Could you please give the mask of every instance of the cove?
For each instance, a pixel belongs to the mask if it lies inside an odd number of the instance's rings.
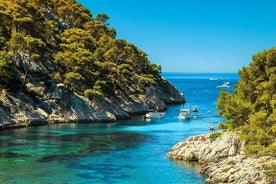
[[[177,119],[178,112],[182,105],[169,106],[164,117],[161,119],[146,121],[141,117],[135,117],[131,120],[118,122],[109,124],[98,123],[92,124],[82,124],[72,123],[7,130],[0,132],[0,183],[95,183],[204,183],[205,177],[197,172],[198,166],[192,163],[176,162],[171,160],[166,157],[167,152],[173,145],[189,136],[203,133],[209,131],[209,127],[210,123],[216,123],[223,120],[217,113],[215,109],[216,99],[221,89],[216,88],[225,78],[233,84],[236,80],[227,75],[214,76],[217,78],[224,77],[223,79],[215,81],[210,81],[209,76],[201,75],[196,76],[188,74],[170,74],[166,76],[178,89],[184,93],[187,101],[187,105],[197,105],[199,110],[204,116],[200,116],[185,121],[181,121]]]
[[[110,124],[63,124],[2,131],[1,136],[0,151],[1,183],[156,183],[157,180],[163,183],[181,183],[185,182],[192,183],[203,183],[205,177],[197,173],[194,165],[190,164],[172,161],[165,156],[170,146],[189,135],[184,133],[187,125],[179,122],[175,122],[165,123],[169,120],[164,119],[149,122],[145,122],[141,117],[135,120]],[[172,107],[169,111],[173,111],[177,107]],[[195,128],[200,132],[201,127]]]

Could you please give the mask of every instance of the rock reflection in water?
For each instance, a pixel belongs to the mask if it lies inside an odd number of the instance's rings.
[[[93,154],[101,154],[108,153],[111,151],[129,149],[134,147],[145,141],[149,135],[138,134],[136,133],[131,133],[115,132],[113,133],[107,133],[85,134],[64,135],[62,136],[49,136],[50,140],[58,142],[57,147],[59,147],[59,152],[56,154],[46,155],[38,160],[40,162],[59,161],[81,157],[82,155]],[[80,148],[82,149],[73,149],[76,147]]]

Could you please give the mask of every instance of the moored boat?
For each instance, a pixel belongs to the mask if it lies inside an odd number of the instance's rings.
[[[191,117],[191,113],[189,108],[184,108],[186,109],[181,109],[178,116],[178,119],[183,120],[192,118]]]
[[[192,112],[193,111],[194,112],[198,112],[198,110],[197,106],[193,106]]]
[[[160,112],[154,111],[156,112],[149,112],[144,115],[144,118],[147,119],[160,118],[164,117],[165,113],[166,112]]]
[[[226,81],[228,82],[224,82],[222,85],[216,86],[222,88],[224,87],[228,88],[231,87],[230,82]]]
[[[222,86],[225,87],[230,87],[230,82],[224,82]]]

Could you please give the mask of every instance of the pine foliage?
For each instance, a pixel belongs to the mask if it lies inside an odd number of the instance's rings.
[[[0,64],[1,88],[9,88],[11,82],[15,82],[24,87],[35,71],[34,66],[42,66],[47,69],[46,75],[50,79],[55,79],[59,83],[63,83],[69,89],[76,93],[91,97],[95,96],[112,95],[113,91],[117,89],[134,93],[141,92],[148,85],[154,85],[160,78],[161,67],[154,64],[149,61],[146,54],[134,45],[121,39],[116,39],[116,29],[108,27],[109,16],[105,14],[100,14],[93,18],[92,13],[80,4],[74,0],[8,0],[0,0]],[[8,79],[3,81],[2,77]]]
[[[261,52],[253,56],[253,60],[248,67],[244,67],[239,72],[240,78],[233,94],[225,91],[222,91],[218,99],[217,107],[220,113],[226,120],[226,124],[229,129],[239,130],[241,133],[241,137],[245,140],[246,146],[246,151],[251,154],[271,155],[276,156],[276,48],[272,48],[272,49]]]

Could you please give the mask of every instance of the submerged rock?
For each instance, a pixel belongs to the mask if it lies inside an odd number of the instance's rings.
[[[222,134],[215,140],[211,142],[210,137],[211,133],[207,133],[202,135],[189,137],[189,138],[176,144],[176,145],[171,148],[167,155],[169,158],[174,159],[190,161],[196,161],[201,162],[202,166],[201,173],[208,175],[209,178],[205,182],[206,184],[229,183],[234,183],[245,184],[250,183],[267,184],[271,182],[271,178],[268,178],[265,174],[265,167],[272,164],[276,164],[276,159],[271,157],[266,157],[254,158],[248,157],[242,152],[243,144],[240,138],[235,133],[231,132],[221,132]]]

